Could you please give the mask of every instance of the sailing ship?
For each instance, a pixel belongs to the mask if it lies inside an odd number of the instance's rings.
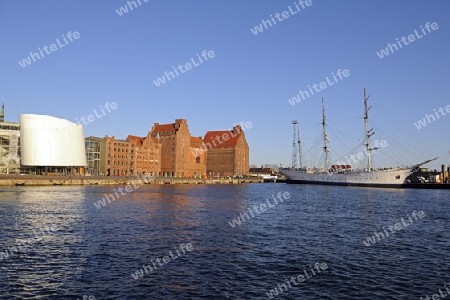
[[[322,117],[323,138],[324,168],[302,168],[300,162],[300,168],[295,168],[295,153],[293,157],[293,166],[290,168],[281,168],[280,173],[284,175],[287,183],[317,184],[326,185],[360,186],[373,187],[385,187],[400,188],[404,186],[405,180],[421,166],[438,158],[434,158],[426,161],[409,167],[382,168],[382,169],[373,168],[372,163],[371,154],[380,147],[372,147],[371,142],[371,138],[375,133],[373,129],[369,129],[369,114],[368,97],[366,97],[366,90],[364,87],[364,106],[365,138],[364,145],[367,158],[365,167],[361,170],[356,170],[350,165],[332,165],[328,168],[328,155],[330,151],[328,147],[329,140],[326,131],[326,120],[324,103],[322,98]],[[300,140],[298,140],[300,156],[301,163],[301,153]],[[294,129],[294,147],[295,145],[295,127]],[[299,124],[296,120],[292,124]]]

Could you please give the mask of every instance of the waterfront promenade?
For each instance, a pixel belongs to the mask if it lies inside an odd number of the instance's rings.
[[[0,175],[0,186],[38,186],[61,185],[109,185],[130,184],[137,181],[144,180],[144,184],[237,184],[260,183],[264,180],[260,178],[243,178],[221,179],[184,178],[168,177],[151,177],[129,176],[82,176],[78,175],[56,176],[34,175],[8,175]]]

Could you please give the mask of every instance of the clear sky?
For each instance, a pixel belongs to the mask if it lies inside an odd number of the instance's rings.
[[[363,88],[366,87],[373,107],[370,111],[371,125],[376,132],[371,141],[386,140],[387,146],[374,155],[374,166],[384,167],[417,163],[438,155],[440,159],[429,167],[437,168],[440,163],[450,164],[449,117],[444,108],[449,105],[450,1],[359,1],[311,1],[310,5],[284,0],[206,1],[138,0],[132,10],[116,12],[128,2],[121,0],[97,1],[4,1],[0,3],[0,97],[5,97],[6,121],[17,122],[21,113],[44,114],[75,121],[87,118],[95,109],[100,117],[85,125],[85,135],[125,137],[129,134],[145,136],[154,123],[171,123],[178,118],[187,119],[191,135],[202,136],[209,130],[231,129],[234,124],[251,121],[252,127],[245,130],[250,149],[250,164],[290,164],[292,149],[292,120],[299,120],[305,163],[319,165],[321,136],[321,97],[325,99],[332,162],[361,151],[364,131],[363,114]],[[321,81],[326,86],[293,106],[287,101]],[[433,113],[435,108],[439,116],[419,129],[413,124]],[[382,58],[376,53],[396,42],[396,37],[403,48],[389,50],[389,55]],[[154,82],[167,71],[175,74],[173,79],[157,86]],[[273,22],[256,35],[251,31],[264,20]],[[115,110],[100,112],[107,102],[118,104]],[[348,70],[347,77],[333,79],[339,70]],[[214,56],[200,61],[198,57],[205,50]],[[43,58],[32,60],[30,52],[37,53],[43,51]],[[18,63],[28,58],[31,63],[23,67]],[[424,29],[427,22],[439,27]],[[178,77],[172,67],[180,65],[184,73],[177,68]],[[325,83],[327,75],[332,84]]]

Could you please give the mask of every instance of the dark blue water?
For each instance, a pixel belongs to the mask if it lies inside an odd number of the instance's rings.
[[[150,186],[140,187],[99,209],[93,204],[118,187],[16,187],[0,188],[0,251],[9,254],[0,258],[0,299],[95,299],[201,299],[269,299],[268,293],[279,286],[284,290],[274,299],[418,299],[445,291],[444,283],[450,283],[450,190],[399,190],[275,184],[252,184],[248,185],[214,185]],[[252,217],[248,209],[266,202],[268,197],[272,206]],[[370,246],[366,246],[363,241],[384,229],[389,233]],[[245,211],[251,219],[233,228],[229,223]],[[271,196],[288,191],[291,197],[276,205]],[[144,265],[157,268],[138,278],[131,276]],[[387,228],[401,222],[402,217],[408,226],[391,234]],[[328,268],[316,270],[314,276],[311,271],[315,263],[325,263]],[[416,220],[411,215],[413,211],[423,211],[425,216]],[[10,247],[27,244],[17,253]],[[299,275],[304,275],[304,282],[298,282]],[[29,237],[29,244],[19,243]],[[285,281],[294,276],[295,283]],[[192,246],[191,251],[186,250],[187,243]]]

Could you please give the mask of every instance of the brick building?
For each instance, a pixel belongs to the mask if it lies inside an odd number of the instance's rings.
[[[142,175],[191,178],[203,178],[211,176],[227,176],[248,174],[249,168],[249,148],[243,131],[239,125],[235,126],[232,131],[208,131],[204,138],[191,136],[186,119],[176,119],[175,123],[167,124],[154,123],[150,132],[144,137],[129,135],[126,140],[116,140],[114,136],[101,138],[92,137],[86,138],[86,155],[88,163],[88,172],[93,175],[119,176]]]
[[[97,139],[103,140],[105,150],[100,152],[100,163],[97,164],[100,166],[100,173],[109,176],[128,176],[132,175],[136,176],[141,175],[159,176],[161,171],[160,167],[161,153],[161,143],[156,139],[152,137],[151,138],[150,133],[145,137],[141,137],[129,135],[126,140],[116,140],[114,136],[110,137],[106,136],[104,139],[96,138]]]
[[[228,176],[248,174],[249,168],[249,147],[244,132],[239,125],[235,125],[232,130],[222,131],[208,131],[204,138],[204,144],[203,148],[206,150],[207,172],[208,176]]]
[[[130,155],[131,151],[131,145],[128,141],[124,140],[115,140],[114,136],[110,137],[106,136],[105,139],[106,150],[105,157],[105,169],[103,173],[108,176],[124,176],[129,175],[131,159]]]
[[[189,130],[186,119],[176,119],[175,123],[165,124],[154,123],[151,132],[151,136],[156,139],[160,139],[162,147],[161,150],[161,176],[178,177],[194,177],[201,178],[206,175],[206,153],[200,153],[195,156],[191,154],[191,149],[199,147],[203,144],[202,138],[196,138],[191,136]]]
[[[204,151],[195,155],[192,153],[197,153],[202,147],[204,143],[202,137],[191,137],[190,147],[189,152],[189,158],[188,163],[189,161],[187,172],[194,175],[194,177],[200,178],[204,178],[206,175],[207,153]]]
[[[130,174],[135,175],[141,175],[160,176],[161,168],[161,149],[162,145],[160,140],[151,136],[150,131],[145,138],[136,136],[129,135],[127,140],[130,144]]]

